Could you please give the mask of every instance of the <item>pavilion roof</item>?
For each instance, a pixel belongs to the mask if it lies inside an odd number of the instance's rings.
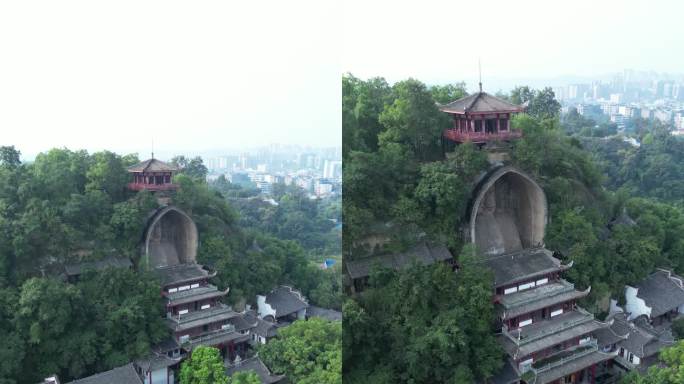
[[[479,92],[473,94],[449,103],[440,107],[440,110],[447,113],[458,114],[481,114],[490,113],[513,112],[520,112],[524,109],[522,107],[484,92]]]
[[[152,158],[131,166],[127,168],[128,172],[175,172],[179,170],[177,167],[154,158]]]

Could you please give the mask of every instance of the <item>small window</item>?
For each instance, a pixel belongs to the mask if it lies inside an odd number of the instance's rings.
[[[189,284],[188,286],[182,286],[178,288],[178,292],[179,291],[189,290],[190,288]]]
[[[520,322],[519,325],[520,329],[521,328],[525,326],[529,325],[533,323],[533,319],[531,318]]]
[[[508,288],[504,290],[504,295],[505,295],[517,292],[518,291],[518,287],[516,286],[514,287]]]
[[[212,306],[209,304],[204,304],[206,305],[202,305],[201,308],[202,310],[210,308]]]
[[[192,288],[197,288],[199,287],[199,283],[194,283],[196,284],[193,284],[189,287]]]
[[[182,310],[181,310],[177,313],[180,315],[187,314],[189,312],[188,309],[184,309]]]
[[[179,341],[181,344],[184,343],[189,340],[190,336],[188,335],[182,335],[181,337],[180,335]]]
[[[171,288],[167,291],[170,293],[176,293],[178,290],[178,288]]]

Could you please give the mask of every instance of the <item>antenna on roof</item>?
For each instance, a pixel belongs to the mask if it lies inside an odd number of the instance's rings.
[[[478,58],[478,62],[479,76],[479,91],[481,94],[482,90],[482,86],[481,73],[481,62],[480,58]]]

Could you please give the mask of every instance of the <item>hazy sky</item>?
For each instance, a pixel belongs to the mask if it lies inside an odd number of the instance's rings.
[[[208,149],[229,148],[274,143],[326,146],[341,145],[340,79],[341,67],[341,21],[339,4],[320,1],[214,1],[137,1],[8,1],[0,3],[0,145],[14,145],[28,156],[52,147],[84,148],[91,151],[105,148],[121,152],[149,153],[153,138],[156,148],[190,152]]]
[[[393,82],[412,76],[430,84],[472,79],[470,90],[476,82],[479,56],[482,61],[484,87],[495,78],[530,78],[566,76],[591,76],[621,71],[625,68],[671,72],[684,72],[684,33],[682,29],[683,1],[609,1],[599,0],[548,1],[431,1],[409,2],[344,0],[343,69],[359,77],[382,76]]]

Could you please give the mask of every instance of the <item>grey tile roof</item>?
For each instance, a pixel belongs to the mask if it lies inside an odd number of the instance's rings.
[[[422,243],[405,252],[394,254],[376,255],[355,260],[346,261],[345,263],[349,276],[353,279],[369,276],[371,269],[376,265],[386,268],[398,270],[410,266],[413,260],[423,265],[429,265],[434,263],[453,259],[453,256],[445,246],[441,245],[430,245],[426,243]]]
[[[326,319],[332,321],[342,321],[342,312],[331,309],[323,308],[315,306],[310,306],[307,310],[307,316],[312,317],[318,317]]]
[[[611,327],[606,327],[598,329],[594,332],[594,336],[596,337],[599,347],[603,347],[615,344],[627,338],[627,334],[619,334]]]
[[[283,375],[273,375],[257,355],[253,357],[243,360],[240,363],[233,365],[227,367],[226,372],[227,376],[231,376],[238,372],[247,372],[251,371],[257,374],[262,384],[272,384],[281,382],[286,377]]]
[[[665,270],[658,270],[647,277],[635,286],[638,289],[637,296],[645,301],[646,305],[652,308],[651,314],[651,318],[657,317],[681,306],[684,305],[684,289],[681,285],[681,278],[678,277]]]
[[[494,384],[510,384],[519,382],[519,376],[517,370],[514,368],[509,359],[506,359],[504,365],[501,369],[495,376],[490,379],[489,383]]]
[[[231,319],[240,315],[229,307],[223,304],[218,305],[207,309],[190,312],[179,316],[167,317],[166,321],[172,330],[179,331],[195,328],[205,325]]]
[[[249,335],[240,333],[233,330],[220,330],[218,331],[210,332],[200,336],[192,338],[184,344],[184,346],[193,349],[198,346],[216,346],[220,344],[225,344],[231,342],[235,344],[245,342],[249,340]]]
[[[142,384],[142,381],[136,372],[132,363],[129,364],[84,378],[70,382],[72,384]]]
[[[492,270],[494,274],[494,285],[497,287],[518,282],[533,277],[565,269],[569,267],[561,264],[560,260],[553,257],[552,252],[544,248],[532,248],[510,253],[486,257],[481,262]]]
[[[144,371],[152,371],[163,368],[170,367],[176,365],[180,363],[183,357],[171,358],[164,354],[158,353],[153,352],[147,356],[136,361],[137,366],[141,368]]]
[[[638,318],[631,322],[627,321],[625,316],[623,315],[616,317],[612,327],[622,331],[627,330],[626,338],[618,343],[619,346],[639,357],[643,358],[655,355],[662,349],[672,345],[675,341],[668,329],[659,331],[654,328],[642,317]]]
[[[275,318],[278,318],[292,314],[308,307],[308,304],[306,300],[300,292],[288,286],[279,286],[266,295],[266,303],[276,310]]]
[[[233,324],[238,332],[249,330],[257,326],[257,318],[249,315],[243,314],[239,314],[241,315],[235,317],[230,320],[231,324]]]
[[[489,112],[493,113],[500,112],[520,112],[524,109],[521,106],[513,104],[509,102],[491,95],[485,92],[479,92],[473,94],[449,103],[440,107],[440,110],[444,112],[460,114],[469,113],[485,113]]]
[[[65,272],[67,276],[76,276],[81,274],[87,270],[92,270],[99,271],[108,268],[131,268],[132,266],[130,259],[122,257],[114,257],[110,256],[98,261],[88,261],[66,265],[65,268]]]
[[[128,172],[175,172],[179,170],[178,168],[170,164],[161,161],[157,159],[152,158],[131,166],[127,168]]]
[[[575,290],[574,285],[564,280],[560,280],[557,282],[549,283],[535,288],[520,292],[500,296],[500,311],[503,319],[512,318],[557,304],[584,297],[589,294],[589,289],[582,291]]]
[[[193,263],[186,263],[169,266],[159,267],[153,270],[154,274],[158,276],[163,287],[168,285],[177,284],[211,278],[216,275],[216,272],[209,273],[202,265]]]
[[[574,326],[538,339],[519,345],[508,337],[503,335],[497,337],[504,349],[511,356],[515,358],[523,358],[533,353],[550,347],[574,338],[592,333],[606,325],[595,320],[591,320]]]
[[[166,294],[165,295],[168,300],[169,305],[174,306],[193,302],[206,299],[225,296],[228,292],[228,288],[226,291],[219,291],[214,285],[208,284],[208,285],[183,291]]]
[[[532,383],[537,384],[542,384],[549,383],[590,366],[613,358],[613,355],[596,351],[577,358],[538,374]]]
[[[276,324],[262,319],[257,319],[257,325],[253,328],[252,332],[256,334],[265,338],[275,337],[277,334],[278,328]]]

